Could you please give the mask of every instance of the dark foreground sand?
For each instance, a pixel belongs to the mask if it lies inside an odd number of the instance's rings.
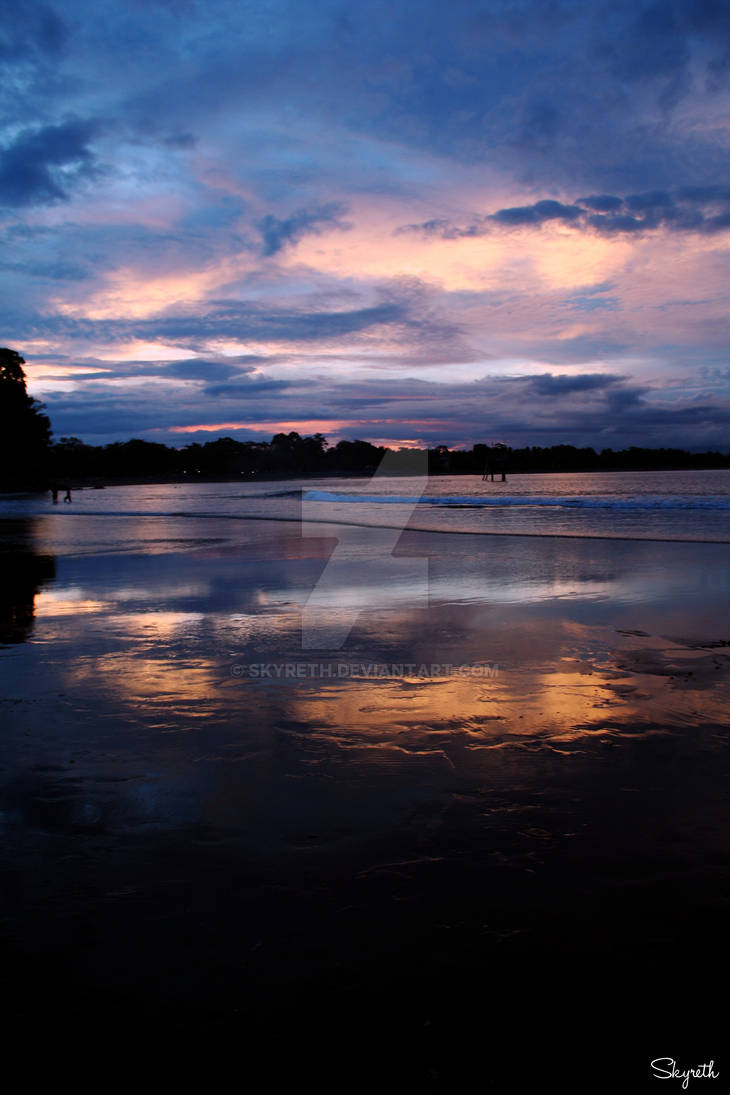
[[[540,1090],[553,1078],[561,1090],[653,1090],[649,1061],[668,1055],[688,1065],[724,1061],[725,1015],[713,994],[727,985],[730,824],[728,726],[730,647],[726,547],[405,535],[397,551],[404,558],[430,558],[427,603],[416,572],[374,577],[366,539],[351,541],[325,620],[335,624],[362,609],[341,649],[302,648],[301,608],[332,549],[331,531],[303,541],[296,526],[206,524],[201,529],[170,520],[128,529],[76,525],[73,538],[52,521],[4,522],[3,549],[0,940],[6,998],[17,1026],[127,1060],[152,1036],[158,1056],[231,1055],[240,1062],[239,1088],[262,1066],[274,1087],[281,1076],[348,1089],[366,1072],[410,1090],[461,1090],[466,1079],[485,1091]]]

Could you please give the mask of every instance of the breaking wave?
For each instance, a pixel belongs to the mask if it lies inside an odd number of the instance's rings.
[[[302,495],[304,501],[314,502],[418,505],[443,506],[473,508],[488,507],[555,507],[573,509],[602,509],[628,511],[655,510],[730,510],[730,496],[678,496],[674,497],[642,496],[618,498],[593,496],[581,497],[522,496],[518,495],[464,496],[417,496],[350,494],[327,491],[305,491]]]

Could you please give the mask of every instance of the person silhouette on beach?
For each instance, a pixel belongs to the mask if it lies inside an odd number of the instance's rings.
[[[70,488],[67,488],[64,498],[64,503],[71,503],[72,501],[71,493]]]
[[[58,493],[59,495],[58,487],[54,485],[51,489],[52,500],[53,504],[58,504]]]

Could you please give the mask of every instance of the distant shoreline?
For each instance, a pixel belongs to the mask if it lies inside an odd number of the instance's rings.
[[[58,477],[59,489],[84,490],[104,489],[117,486],[210,484],[215,483],[253,483],[314,481],[340,479],[370,479],[377,469],[373,468],[368,470],[293,474],[257,473],[253,474],[203,475],[188,475],[108,478],[98,477]],[[657,466],[599,468],[522,470],[507,471],[508,479],[513,476],[551,475],[589,475],[606,474],[688,472],[729,471],[730,467],[713,465],[693,467]],[[478,472],[466,471],[447,471],[429,470],[428,478],[470,477],[483,478]],[[44,487],[31,487],[0,490],[0,495],[46,494],[51,490],[51,485]],[[413,478],[410,474],[394,471],[389,478]]]

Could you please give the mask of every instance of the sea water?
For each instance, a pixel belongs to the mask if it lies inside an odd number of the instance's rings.
[[[383,526],[449,532],[726,542],[730,541],[730,470],[707,470],[509,475],[506,482],[483,481],[480,476],[440,476],[425,480],[404,477],[342,478],[212,483],[176,483],[120,486],[74,491],[71,504],[51,504],[50,495],[3,496],[0,500],[0,516],[85,516],[143,518],[221,518]]]

